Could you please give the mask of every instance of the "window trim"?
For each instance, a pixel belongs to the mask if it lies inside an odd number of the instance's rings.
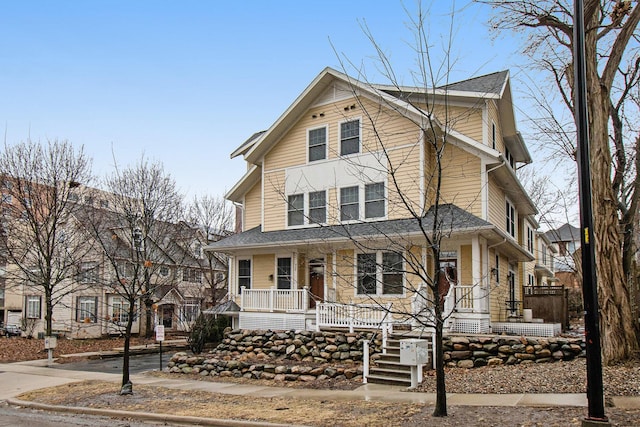
[[[338,123],[338,141],[340,157],[343,157],[360,154],[362,151],[362,122],[361,117],[356,117],[344,120]],[[358,150],[354,152],[343,154],[343,135],[342,137],[343,130],[342,128],[343,124],[351,123],[358,121]],[[353,136],[348,139],[354,138]]]
[[[248,286],[245,286],[245,289],[252,289],[253,264],[252,259],[250,256],[249,258],[238,258],[236,263],[237,269],[237,285],[238,293],[239,295],[242,291],[241,279],[248,279]],[[248,276],[241,274],[240,262],[248,262],[249,273]]]
[[[387,217],[387,199],[388,201],[387,192],[387,187],[385,181],[379,182],[373,182],[364,184],[363,190],[364,194],[363,201],[363,214],[364,220],[371,219],[383,219]],[[383,190],[382,195],[380,199],[367,200],[367,186],[381,185]],[[379,216],[367,216],[367,203],[377,203],[382,202],[383,215]]]
[[[25,317],[28,319],[42,319],[42,295],[25,295]],[[37,302],[37,306],[32,307],[37,309],[37,314],[35,313],[30,304]]]
[[[356,185],[354,186],[340,187],[338,192],[339,200],[339,214],[340,222],[344,223],[348,222],[359,221],[361,217],[360,212],[360,186]],[[349,206],[357,205],[357,218],[343,218],[343,195],[342,190],[353,189],[355,188],[356,190],[357,199],[356,202],[350,202]]]
[[[354,296],[359,297],[363,297],[372,296],[384,298],[393,298],[404,297],[406,293],[406,283],[405,256],[394,251],[377,250],[369,252],[359,251],[354,254]],[[390,273],[385,273],[384,254],[391,254],[400,256],[402,265],[399,272],[393,273],[402,275],[401,287],[402,293],[385,293],[385,275]],[[360,293],[360,281],[361,277],[368,273],[360,274],[359,269],[359,255],[375,255],[375,275],[374,279],[375,287],[375,292],[369,293]]]
[[[97,323],[98,309],[98,296],[82,295],[76,297],[76,312],[75,318],[76,322],[81,323]],[[83,310],[82,305],[89,303],[93,305],[93,310],[87,310],[85,307]],[[84,319],[89,319],[88,322]],[[84,302],[80,301],[84,299]]]
[[[321,190],[319,191],[311,191],[308,193],[307,202],[308,215],[306,216],[308,220],[308,224],[316,224],[314,225],[323,224],[327,224],[327,190]],[[320,194],[321,192],[324,196],[324,204],[320,207],[311,207],[312,194]],[[314,221],[314,218],[312,214],[312,210],[318,210],[323,208],[324,213],[322,221]]]
[[[505,198],[505,230],[509,236],[517,240],[518,238],[518,234],[517,230],[518,226],[518,215],[517,210],[514,204],[507,198]],[[511,213],[514,216],[511,219]]]
[[[290,290],[294,289],[294,279],[293,257],[289,255],[280,256],[276,255],[275,270],[275,284],[277,290]],[[288,270],[289,268],[288,274],[280,274],[281,267],[280,266],[280,260],[289,260]],[[288,280],[288,287],[281,287],[281,277],[283,280]]]
[[[319,126],[307,128],[306,131],[306,156],[307,164],[323,161],[328,159],[329,124],[325,124]],[[325,148],[324,153],[324,157],[320,159],[310,160],[310,151],[311,147],[310,142],[310,132],[324,128],[325,132],[325,137],[324,144]],[[322,144],[317,144],[313,146],[316,147]]]
[[[287,221],[287,227],[299,227],[305,225],[305,193],[295,193],[287,195],[286,205]],[[299,213],[301,214],[301,223],[291,224],[291,215]],[[296,197],[301,196],[301,205],[299,208],[295,208],[291,200],[292,197]]]

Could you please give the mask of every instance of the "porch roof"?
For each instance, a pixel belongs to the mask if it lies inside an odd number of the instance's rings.
[[[425,216],[421,218],[422,228],[417,219],[413,218],[355,223],[302,228],[263,232],[261,226],[231,236],[209,245],[204,249],[221,252],[237,252],[245,250],[253,250],[265,248],[305,246],[326,243],[339,243],[365,239],[374,240],[378,239],[400,241],[404,239],[410,240],[422,236],[423,230],[429,234],[433,226],[435,208],[431,207]],[[492,224],[452,204],[439,205],[439,220],[442,224],[441,231],[448,237],[452,237],[464,235],[482,235],[491,243],[508,243],[511,238]],[[509,249],[510,255],[523,261],[530,261],[534,259],[514,241]]]

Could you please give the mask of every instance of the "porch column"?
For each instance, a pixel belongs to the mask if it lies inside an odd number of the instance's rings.
[[[474,236],[472,239],[472,273],[473,293],[473,312],[481,312],[484,308],[484,281],[482,275],[481,263],[482,257],[480,244],[480,240],[478,236]]]

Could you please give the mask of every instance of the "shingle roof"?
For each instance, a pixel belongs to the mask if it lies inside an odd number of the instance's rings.
[[[490,93],[501,94],[503,88],[509,72],[505,70],[481,76],[442,86],[439,89],[455,90],[459,91],[483,93],[484,94]]]
[[[311,243],[329,240],[344,240],[382,236],[405,236],[422,232],[417,220],[413,218],[406,219],[366,222],[329,226],[262,232],[261,226],[231,236],[209,245],[206,249],[219,251],[266,246],[273,246],[300,243]],[[441,230],[445,232],[485,228],[494,228],[494,226],[478,217],[452,204],[439,205],[439,219],[442,224]],[[433,206],[421,220],[423,228],[427,232],[431,232],[434,218],[434,210]]]
[[[567,223],[557,229],[548,231],[545,234],[549,239],[552,243],[561,242],[580,241],[580,229],[571,225]]]

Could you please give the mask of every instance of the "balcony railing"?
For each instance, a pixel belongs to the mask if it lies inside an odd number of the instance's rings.
[[[473,311],[474,305],[473,285],[455,285],[455,310],[463,312],[464,311]]]
[[[240,307],[241,311],[255,311],[278,312],[305,312],[309,307],[309,294],[307,289],[288,290],[278,289],[247,289],[243,287],[240,296]]]

